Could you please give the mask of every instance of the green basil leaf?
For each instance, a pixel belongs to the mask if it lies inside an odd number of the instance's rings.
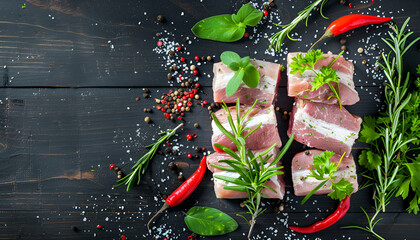
[[[254,27],[255,26],[260,22],[263,15],[263,13],[262,12],[258,10],[249,3],[244,5],[239,9],[239,10],[237,14],[237,21],[246,25]]]
[[[219,210],[214,208],[206,207],[192,207],[187,213],[187,215],[184,220],[189,230],[197,234],[205,236],[212,236],[223,235],[234,231],[238,228],[238,224],[233,218]]]
[[[245,68],[249,63],[250,57],[248,56],[241,58],[239,62],[240,66],[240,67]]]
[[[241,60],[240,56],[236,53],[232,51],[224,51],[220,56],[221,60],[225,65],[229,66],[231,63],[235,62],[239,62]],[[235,69],[234,71],[236,71]]]
[[[195,36],[199,38],[212,40],[216,41],[227,42],[232,42],[240,40],[243,36],[245,32],[245,27],[241,27],[232,20],[232,16],[228,14],[223,15],[219,15],[206,18],[198,22],[193,26],[191,30]]]
[[[228,66],[231,70],[235,71],[239,70],[239,63],[237,62],[233,62],[228,65]]]
[[[243,76],[243,81],[247,86],[251,88],[255,88],[257,87],[259,83],[260,77],[259,73],[255,66],[251,63],[248,63],[248,64],[245,69],[244,78]]]
[[[245,71],[242,69],[236,72],[235,72],[234,76],[231,78],[226,87],[226,95],[227,97],[231,96],[236,92],[240,85],[242,81]]]

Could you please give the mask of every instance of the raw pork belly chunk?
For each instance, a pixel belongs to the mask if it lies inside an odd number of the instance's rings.
[[[347,157],[349,156],[353,145],[358,136],[362,121],[361,118],[350,113],[344,108],[340,109],[338,105],[325,104],[319,103],[314,103],[307,101],[296,99],[293,108],[289,124],[288,135],[295,134],[295,140],[307,146],[325,150],[328,150],[341,155],[345,152]]]
[[[261,123],[263,124],[246,139],[246,147],[253,150],[256,149],[267,149],[275,143],[277,148],[281,147],[282,143],[277,130],[277,122],[273,106],[265,108],[254,107],[245,123],[245,127],[251,128],[243,133],[245,135],[256,127]],[[213,119],[212,124],[213,135],[212,136],[212,142],[214,150],[222,153],[223,151],[215,147],[214,144],[217,143],[222,145],[236,152],[237,148],[236,145],[225,135],[218,128]],[[228,114],[223,108],[214,113],[216,117],[225,129],[232,133],[231,128],[227,119]],[[231,114],[234,122],[236,122],[236,106],[228,108]],[[241,106],[241,115],[245,113],[250,107]]]
[[[223,189],[223,187],[228,186],[235,186],[235,184],[228,184],[224,181],[216,178],[214,176],[219,175],[232,177],[239,178],[239,174],[235,172],[227,171],[219,169],[215,167],[211,166],[211,164],[217,165],[225,167],[230,167],[225,163],[220,163],[219,160],[232,160],[232,157],[225,153],[217,153],[217,152],[208,156],[207,161],[208,166],[209,170],[213,172],[214,181],[214,187],[215,193],[217,198],[227,198],[232,199],[243,198],[247,198],[248,196],[246,192],[227,190]],[[270,187],[274,189],[276,193],[268,189],[265,189],[261,192],[267,194],[271,198],[277,198],[282,199],[285,193],[285,189],[284,174],[275,176],[267,180],[266,184]],[[278,148],[275,148],[267,154],[274,155],[266,163],[272,162],[279,152]],[[260,153],[264,150],[257,150],[252,153],[257,156]],[[280,163],[277,163],[277,166],[280,166]]]
[[[267,107],[273,104],[276,98],[278,84],[280,81],[280,71],[281,65],[274,63],[257,60],[249,60],[257,69],[260,75],[260,81],[258,87],[254,88],[250,88],[243,83],[240,86],[236,92],[232,96],[228,97],[226,95],[226,85],[233,76],[235,72],[233,71],[227,66],[221,62],[214,64],[213,69],[214,75],[213,84],[214,102],[222,102],[222,100],[227,103],[235,103],[238,97],[240,99],[240,103],[246,105],[251,105],[258,99],[258,105],[260,106]]]
[[[318,150],[309,150],[309,154],[307,156],[305,152],[297,153],[292,160],[292,176],[294,192],[296,196],[305,196],[317,186],[322,182],[311,177],[307,178],[305,177],[311,174],[310,173],[313,165],[313,159],[314,155],[319,155],[324,151]],[[338,182],[343,178],[353,184],[354,189],[353,193],[357,191],[358,189],[357,177],[355,163],[351,154],[348,157],[344,157],[340,164],[339,168],[334,174],[335,178],[334,182]],[[317,191],[314,193],[317,195],[327,194],[333,191],[329,188],[331,184],[329,181]],[[337,164],[338,164],[341,156],[339,154],[335,154],[329,159]]]
[[[291,59],[299,53],[295,52],[293,53],[289,53],[287,58],[288,64],[287,70],[288,80],[288,96],[303,99],[310,100],[314,102],[319,102],[331,104],[338,104],[337,98],[332,97],[328,100],[327,98],[334,94],[326,83],[314,92],[308,91],[312,88],[311,83],[315,77],[315,73],[309,69],[301,74],[298,72],[294,74],[289,73],[291,70],[289,66],[293,60]],[[344,59],[341,55],[331,67],[336,70],[339,78],[339,90],[342,105],[352,105],[356,103],[360,100],[354,85],[353,79],[354,67],[353,63]],[[327,58],[318,61],[315,66],[315,70],[319,70],[323,66],[328,66],[337,56],[330,53],[322,55]]]

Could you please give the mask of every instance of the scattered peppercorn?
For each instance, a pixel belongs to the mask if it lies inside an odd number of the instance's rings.
[[[163,23],[165,22],[165,17],[164,19],[163,15],[158,15],[157,17],[157,21]]]
[[[362,64],[365,65],[366,65],[367,61],[366,63],[366,60],[362,60]]]
[[[379,71],[380,70],[379,66],[375,66],[374,69],[375,71]]]
[[[176,53],[172,50],[170,50],[169,53],[169,55],[173,57],[175,54]]]
[[[280,107],[276,107],[275,109],[276,111],[280,111]]]
[[[211,56],[207,56],[206,60],[208,61],[212,61],[212,57]]]
[[[194,123],[194,127],[197,128],[199,128],[199,124],[198,123]]]
[[[309,155],[310,153],[309,149],[308,151],[307,149],[304,153],[306,154],[304,155]]]
[[[156,37],[160,37],[161,36],[161,32],[160,34],[159,32],[155,34]]]
[[[196,71],[196,66],[195,65],[191,65],[190,68],[190,70],[194,71],[195,69]]]
[[[122,178],[122,175],[118,174],[120,175],[117,175],[117,178],[120,179]]]
[[[340,4],[342,5],[346,4],[346,0],[340,0]]]
[[[347,49],[345,45],[342,45],[341,48],[341,50],[346,51],[346,49]]]
[[[143,98],[149,98],[151,96],[147,93],[143,93],[142,97],[143,95]]]
[[[178,67],[175,65],[173,65],[173,70],[176,71],[178,70]]]
[[[119,167],[114,167],[114,169],[113,170],[117,172],[121,170],[120,169]]]
[[[241,208],[245,207],[245,204],[242,202],[240,202],[240,206]]]
[[[171,72],[170,74],[169,72],[167,76],[168,80],[171,80],[173,76],[172,76]]]
[[[71,226],[71,230],[76,232],[77,230],[78,232],[78,228],[75,226]]]
[[[177,179],[180,181],[184,181],[185,180],[184,176],[180,174],[181,175],[178,175]]]
[[[344,38],[340,39],[340,44],[344,45],[345,43],[346,45],[346,39],[342,39]]]
[[[147,115],[144,119],[144,120],[146,123],[150,123],[151,122],[151,118],[148,116]]]
[[[358,53],[363,53],[364,49],[360,47],[357,49]]]
[[[169,169],[174,170],[178,169],[177,165],[175,164],[177,163],[171,162],[168,164]]]

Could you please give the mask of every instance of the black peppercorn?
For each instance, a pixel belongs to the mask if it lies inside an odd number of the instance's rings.
[[[197,128],[199,127],[199,124],[198,123],[194,123],[194,127]]]
[[[145,88],[142,90],[146,93],[150,93],[150,90],[147,88]]]
[[[188,81],[190,84],[193,83],[193,79],[191,78],[189,78]]]
[[[170,50],[169,53],[169,55],[173,57],[175,54],[173,50]]]
[[[206,61],[206,57],[202,56],[201,59],[201,61]]]
[[[165,149],[166,154],[167,153],[171,153],[172,151],[172,149],[168,147]]]
[[[306,154],[304,155],[309,155],[310,153],[309,149],[308,151],[307,149],[304,153]]]
[[[78,232],[78,228],[75,226],[71,226],[71,230],[76,232],[77,230]]]
[[[143,93],[143,98],[149,98],[150,97],[148,93]]]
[[[178,175],[177,179],[180,181],[185,181],[185,179],[183,175]]]
[[[201,152],[201,148],[197,146],[195,148],[196,153],[197,152]]]
[[[175,155],[177,155],[178,151],[174,150],[172,150],[172,154]]]
[[[157,21],[163,23],[165,22],[165,17],[164,19],[163,15],[158,15],[157,17]]]
[[[195,159],[198,159],[199,157],[198,153],[197,155],[196,153],[194,156]]]
[[[174,170],[176,170],[178,168],[176,164],[177,163],[171,162],[168,164],[169,169]]]
[[[119,167],[115,167],[113,170],[117,172],[120,171]]]

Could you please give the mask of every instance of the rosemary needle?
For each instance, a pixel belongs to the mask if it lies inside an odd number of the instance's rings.
[[[139,159],[136,164],[132,167],[132,171],[121,179],[117,180],[118,184],[113,187],[115,187],[123,185],[127,185],[126,191],[128,192],[134,185],[134,184],[138,185],[140,183],[141,177],[146,171],[151,159],[153,158],[157,150],[162,143],[166,141],[174,135],[178,129],[182,127],[184,123],[182,123],[176,127],[176,128],[159,133],[159,135],[163,135],[158,139],[158,141],[150,145],[146,146],[146,148],[150,148],[148,152]]]

